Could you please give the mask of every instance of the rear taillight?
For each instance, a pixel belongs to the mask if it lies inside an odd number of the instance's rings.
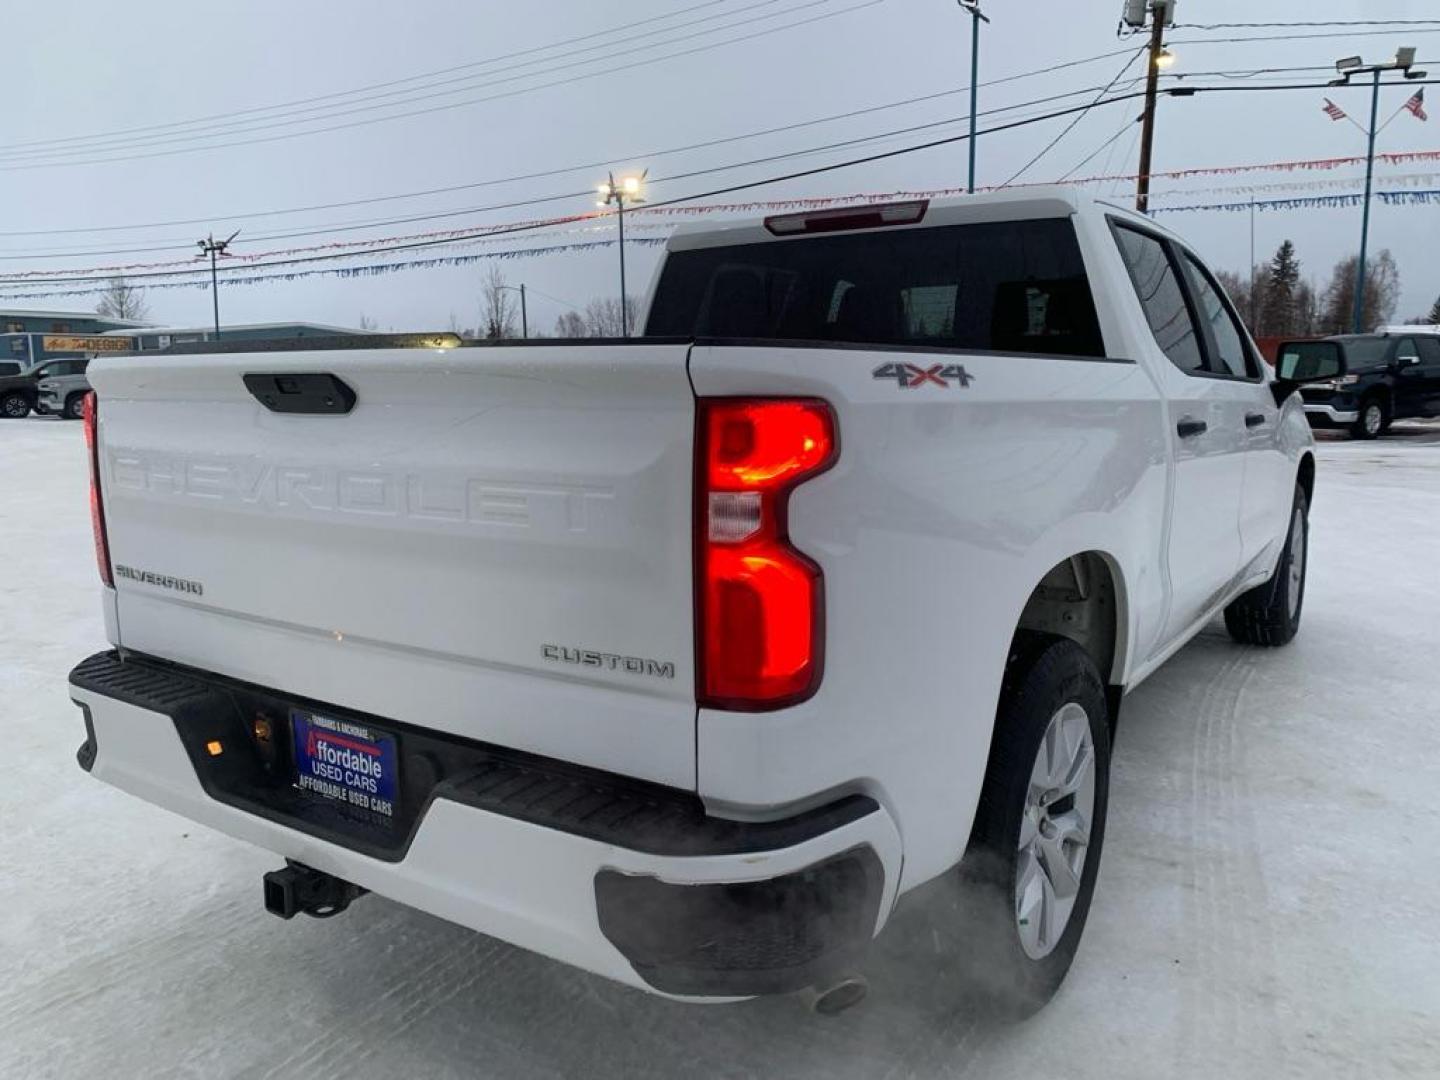
[[[83,414],[83,425],[89,460],[90,478],[90,508],[97,563],[100,575],[105,585],[113,587],[114,583],[108,549],[108,544],[101,493],[97,422],[97,400],[95,392],[91,391],[84,397]]]
[[[786,506],[792,489],[829,467],[837,457],[834,413],[826,402],[810,399],[702,399],[699,403],[697,460],[699,464],[697,511],[697,695],[702,705],[735,710],[775,709],[812,696],[819,683],[823,664],[823,579],[818,566],[789,543]]]

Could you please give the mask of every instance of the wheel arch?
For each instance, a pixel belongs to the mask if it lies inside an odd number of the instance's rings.
[[[1297,472],[1297,483],[1305,493],[1307,507],[1313,505],[1313,501],[1315,478],[1315,458],[1313,453],[1307,452],[1301,455]]]
[[[1106,552],[1092,549],[1072,554],[1051,567],[1031,590],[1019,617],[1015,632],[1032,631],[1068,638],[1087,651],[1107,686],[1117,691],[1112,694],[1112,724],[1118,699],[1118,688],[1123,685],[1129,642],[1128,598],[1124,576],[1116,559]]]

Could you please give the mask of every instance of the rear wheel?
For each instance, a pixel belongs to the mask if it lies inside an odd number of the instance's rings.
[[[1359,417],[1351,429],[1352,436],[1357,439],[1373,439],[1379,436],[1389,423],[1388,409],[1380,397],[1372,397],[1365,400],[1362,404]]]
[[[1298,631],[1303,605],[1308,559],[1308,502],[1303,488],[1297,485],[1294,492],[1289,528],[1280,562],[1271,580],[1244,593],[1224,610],[1226,626],[1233,639],[1240,643],[1271,647],[1281,646],[1290,642]]]
[[[1055,994],[1073,961],[1085,924],[1098,872],[1107,811],[1110,752],[1108,713],[1102,678],[1086,652],[1068,639],[1022,632],[1012,648],[970,849],[962,869],[973,889],[977,919],[972,945],[975,990],[1004,1016],[1018,1020],[1038,1010]]]
[[[18,419],[27,416],[31,410],[30,402],[23,393],[13,392],[0,397],[0,416],[10,419]]]

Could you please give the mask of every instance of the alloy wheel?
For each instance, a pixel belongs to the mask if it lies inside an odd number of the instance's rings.
[[[1032,770],[1021,821],[1015,882],[1015,916],[1022,947],[1030,959],[1041,960],[1055,949],[1068,924],[1080,890],[1095,805],[1096,757],[1088,714],[1080,704],[1069,701],[1054,714],[1041,741]]]

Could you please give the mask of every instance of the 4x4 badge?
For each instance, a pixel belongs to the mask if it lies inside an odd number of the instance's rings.
[[[908,363],[885,363],[872,372],[874,379],[895,381],[900,389],[920,388],[932,383],[945,389],[957,384],[961,388],[968,387],[974,378],[959,364],[936,364],[926,367]]]

